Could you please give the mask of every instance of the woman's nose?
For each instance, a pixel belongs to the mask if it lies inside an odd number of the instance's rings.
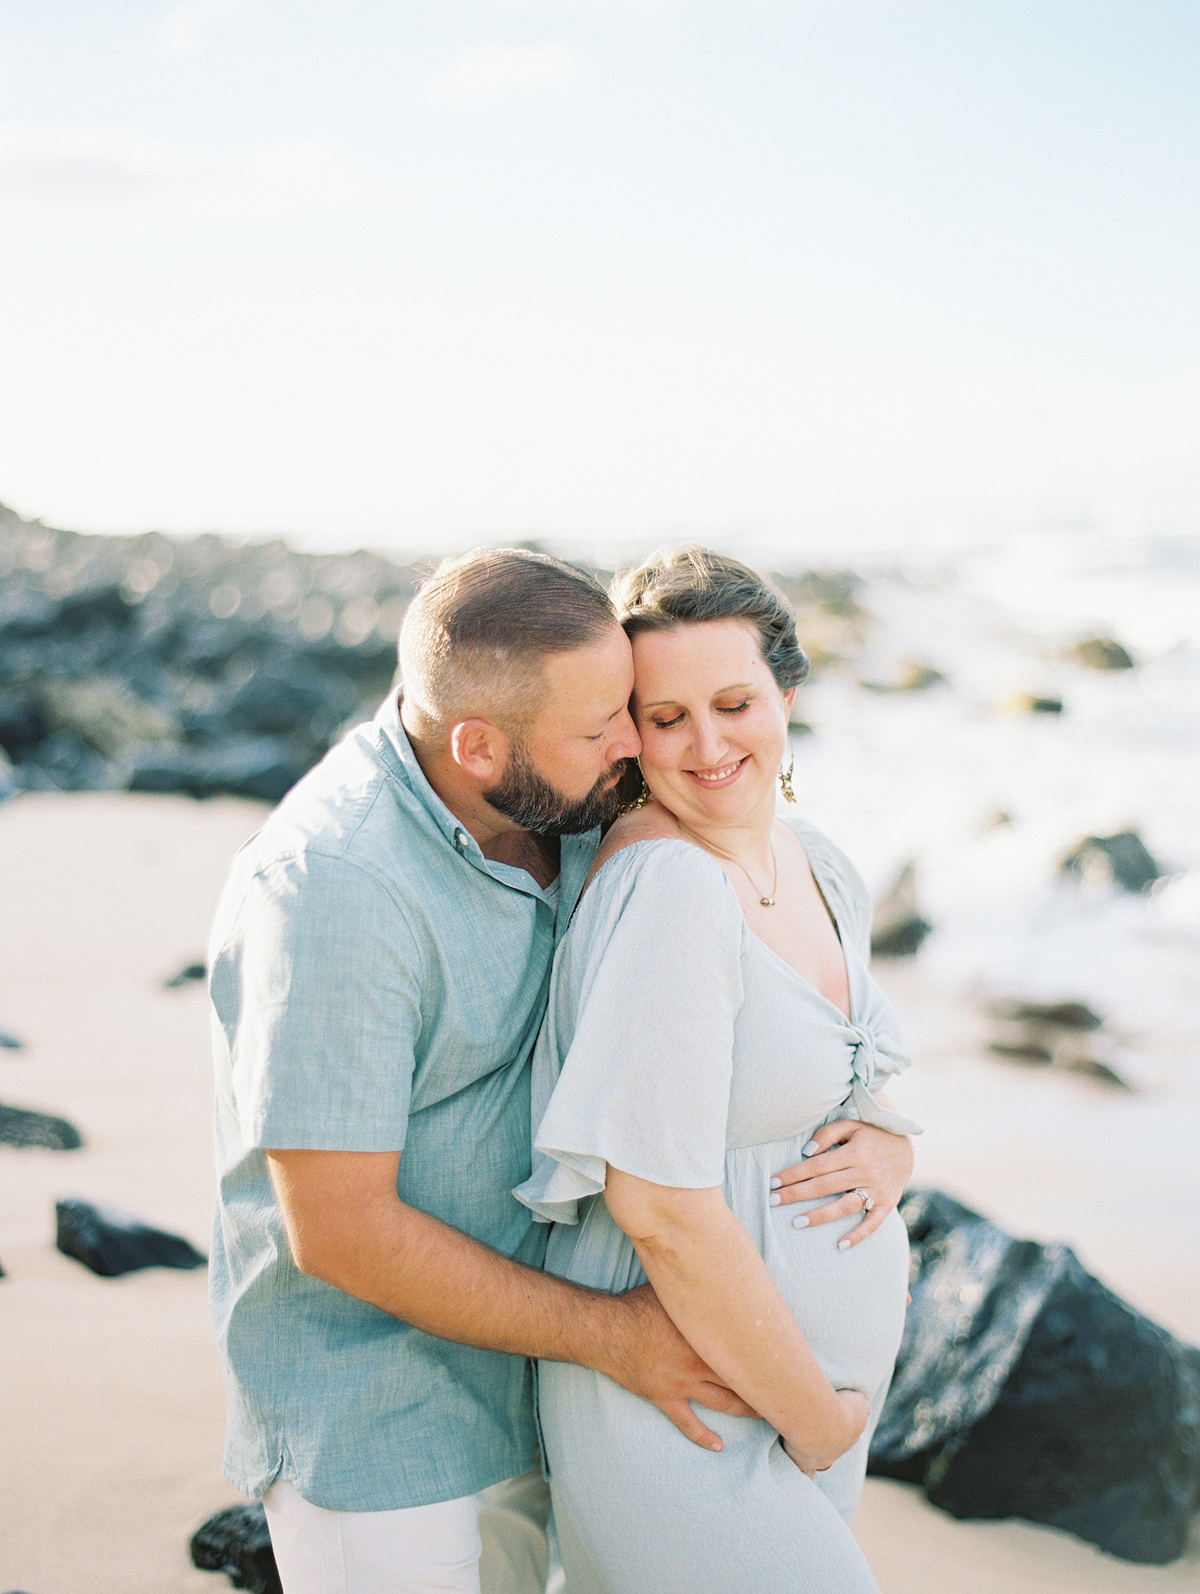
[[[718,765],[726,749],[726,744],[722,729],[716,722],[707,717],[697,717],[693,722],[693,739],[695,764],[700,768],[712,768]]]

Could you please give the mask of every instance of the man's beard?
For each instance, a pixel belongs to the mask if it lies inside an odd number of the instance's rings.
[[[546,836],[575,835],[608,823],[616,817],[622,806],[616,785],[609,785],[621,772],[626,760],[609,767],[582,799],[567,799],[537,772],[522,741],[514,736],[508,763],[500,781],[482,794],[490,805],[522,828]]]

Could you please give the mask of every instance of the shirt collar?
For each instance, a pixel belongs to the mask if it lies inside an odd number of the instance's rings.
[[[405,781],[451,846],[461,855],[471,853],[486,863],[474,837],[438,795],[426,777],[402,723],[400,709],[402,692],[391,692],[381,705],[375,718],[389,747],[399,762]]]
[[[472,835],[438,795],[426,777],[402,723],[400,711],[402,692],[390,692],[375,715],[375,722],[399,766],[402,777],[456,853],[505,883],[545,896],[543,891],[526,871],[487,859]],[[564,836],[560,844],[560,916],[565,925],[564,907],[569,911],[574,905],[599,840],[599,830],[593,830],[581,836]]]

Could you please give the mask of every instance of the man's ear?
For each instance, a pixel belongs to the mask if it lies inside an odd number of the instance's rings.
[[[493,723],[481,718],[473,718],[453,724],[450,732],[449,743],[452,758],[462,771],[485,788],[494,785],[499,781],[508,762],[509,752],[509,740]]]

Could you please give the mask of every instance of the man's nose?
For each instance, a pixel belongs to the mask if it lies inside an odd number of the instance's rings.
[[[610,763],[626,758],[636,757],[640,754],[642,745],[632,717],[627,709],[614,724],[614,738],[608,749],[608,759]]]

